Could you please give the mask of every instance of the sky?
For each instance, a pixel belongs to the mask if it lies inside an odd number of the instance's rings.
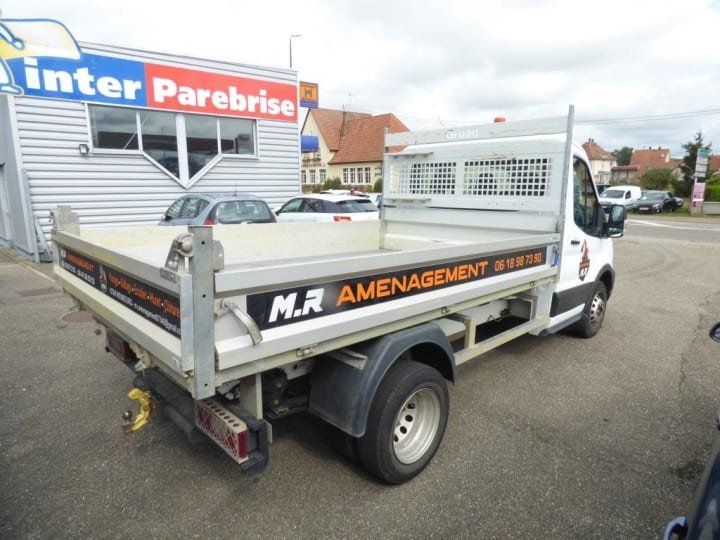
[[[621,147],[669,147],[673,156],[682,156],[682,147],[699,129],[720,152],[720,0],[698,0],[637,2],[608,0],[603,2],[525,0],[412,2],[382,0],[290,1],[205,0],[201,2],[156,0],[112,2],[104,0],[0,0],[4,18],[53,18],[64,22],[78,40],[252,64],[289,67],[289,35],[303,34],[293,40],[293,64],[301,80],[319,83],[321,106],[374,113],[394,112],[410,129],[429,129],[490,122],[496,115],[516,120],[566,114],[569,103],[575,105],[577,124],[574,137],[581,142],[591,137],[609,151]],[[614,120],[700,111],[708,112],[665,119]]]

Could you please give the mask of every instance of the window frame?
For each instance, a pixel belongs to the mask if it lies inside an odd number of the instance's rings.
[[[121,106],[110,104],[98,104],[85,102],[85,115],[88,144],[91,155],[129,155],[142,156],[168,176],[186,189],[190,188],[223,159],[257,161],[259,158],[257,132],[258,120],[249,118],[186,113],[156,109]],[[138,142],[138,149],[121,149],[97,147],[94,145],[90,113],[90,106],[107,107],[116,107],[135,111],[136,130]],[[142,111],[155,112],[165,112],[174,114],[175,119],[177,146],[179,175],[175,175],[144,151],[141,115]],[[190,177],[189,172],[187,145],[187,134],[185,122],[186,116],[207,116],[215,119],[216,127],[216,137],[218,153],[199,170],[194,176]],[[253,145],[253,154],[222,153],[220,123],[224,118],[235,120],[246,120],[251,122]]]
[[[604,211],[600,203],[593,177],[588,163],[578,156],[573,156],[573,165],[572,163],[573,177],[575,174],[575,169],[578,164],[582,165],[585,170],[586,181],[592,189],[592,198],[594,199],[593,212],[593,222],[590,227],[580,226],[573,215],[573,222],[577,228],[589,236],[597,238],[602,238],[603,233]],[[575,206],[575,183],[573,178],[573,209]],[[586,204],[588,192],[586,188],[584,191]]]

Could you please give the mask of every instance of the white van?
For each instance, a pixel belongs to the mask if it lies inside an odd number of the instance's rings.
[[[602,192],[599,197],[599,201],[607,213],[612,205],[622,205],[628,210],[633,209],[641,196],[642,192],[641,188],[638,186],[633,186],[626,185],[622,186],[613,186],[609,187]]]

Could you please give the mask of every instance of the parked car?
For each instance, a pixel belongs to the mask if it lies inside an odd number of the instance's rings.
[[[720,436],[717,436],[713,446],[710,459],[707,464],[695,493],[688,517],[677,517],[668,523],[664,532],[663,540],[715,539],[720,537],[720,508],[717,503],[720,492]],[[710,331],[710,337],[714,340],[720,342],[720,323],[716,323]],[[716,426],[720,431],[720,409],[716,414]]]
[[[654,213],[658,213],[666,211],[674,211],[678,208],[682,207],[683,201],[681,199],[674,197],[672,193],[667,191],[656,191],[644,191],[635,206],[634,212],[645,213],[643,212]]]
[[[276,213],[278,222],[299,222],[342,221],[361,221],[379,219],[379,210],[368,197],[346,195],[326,194],[321,193],[303,195],[295,197],[286,202]]]
[[[641,188],[637,186],[613,186],[604,190],[599,196],[599,200],[605,212],[609,212],[612,205],[622,205],[628,210],[633,209],[641,196],[642,192]]]
[[[159,225],[204,225],[258,223],[275,223],[277,219],[265,201],[254,195],[241,193],[232,195],[224,194],[193,194],[181,197],[172,203],[161,219]]]

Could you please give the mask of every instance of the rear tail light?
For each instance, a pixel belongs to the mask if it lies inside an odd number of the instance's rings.
[[[351,218],[348,216],[338,215],[334,215],[333,217],[333,221],[338,222],[347,222],[351,221]]]

